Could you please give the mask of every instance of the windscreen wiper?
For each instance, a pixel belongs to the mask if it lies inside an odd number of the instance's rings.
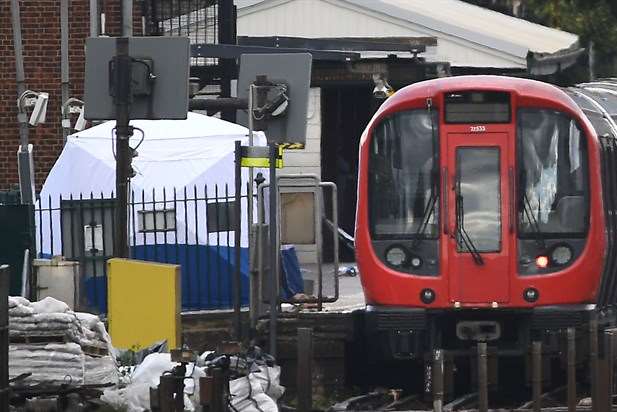
[[[539,248],[540,248],[544,251],[546,249],[546,245],[544,239],[541,235],[541,232],[539,224],[532,210],[531,204],[525,192],[523,192],[523,212],[525,216],[531,225],[533,231],[536,236],[536,242]]]
[[[477,248],[475,246],[471,238],[466,231],[464,227],[464,214],[463,197],[460,193],[460,188],[457,189],[456,196],[456,202],[457,220],[456,237],[457,245],[461,245],[461,241],[469,253],[471,254],[474,261],[477,265],[483,265],[484,263],[483,259]]]
[[[415,250],[421,243],[424,239],[428,226],[428,224],[435,211],[438,198],[437,191],[434,185],[430,194],[429,200],[426,206],[422,216],[422,221],[420,225],[417,229],[414,235],[414,239],[411,245],[411,250]]]

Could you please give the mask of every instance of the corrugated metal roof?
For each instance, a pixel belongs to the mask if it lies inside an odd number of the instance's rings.
[[[519,58],[526,58],[529,52],[538,53],[554,53],[560,50],[578,47],[578,36],[561,30],[550,28],[457,0],[323,0],[328,2],[352,5],[417,25],[425,27],[429,32],[433,31],[461,39],[510,54]],[[274,6],[285,3],[291,0],[234,0],[239,9],[263,6]]]

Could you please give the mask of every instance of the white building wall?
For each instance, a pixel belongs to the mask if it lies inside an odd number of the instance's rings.
[[[307,131],[305,148],[301,150],[286,150],[283,154],[283,160],[284,166],[280,173],[285,174],[315,174],[321,177],[321,156],[320,152],[321,134],[321,88],[310,88],[307,118]]]

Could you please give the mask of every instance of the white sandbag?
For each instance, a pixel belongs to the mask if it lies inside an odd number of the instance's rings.
[[[20,380],[20,384],[27,384],[42,383],[59,385],[60,384],[66,384],[81,385],[84,383],[83,378],[83,369],[48,369],[42,368],[34,370],[25,368],[24,369],[18,368],[15,371],[9,375],[11,379],[24,373],[31,373],[31,375],[24,379]]]
[[[146,383],[152,387],[158,386],[162,373],[170,370],[175,365],[171,361],[171,355],[168,353],[153,353],[144,358],[143,362],[136,367],[131,377],[132,382],[137,383]]]
[[[100,318],[96,315],[90,313],[80,312],[76,312],[75,314],[77,318],[82,325],[88,329],[93,330],[95,330],[97,326],[101,322]]]
[[[101,384],[110,383],[117,384],[119,380],[119,374],[117,366],[114,359],[110,356],[96,357],[85,355],[84,380],[85,384]]]
[[[64,383],[83,384],[84,370],[84,356],[80,346],[74,343],[57,344],[54,343],[37,345],[33,344],[23,345],[18,344],[9,346],[9,376],[12,378],[24,373],[31,373],[31,376],[25,378],[23,382],[28,383],[43,382],[59,384]]]
[[[19,304],[9,308],[9,318],[16,317],[27,317],[31,316],[35,313],[34,309],[30,306],[28,306]]]
[[[111,338],[106,329],[104,324],[98,316],[89,313],[77,312],[76,315],[83,328],[83,330],[86,340],[80,340],[80,343],[99,347],[102,343],[114,360],[116,359],[114,349],[112,345]],[[97,340],[99,344],[91,342]]]
[[[47,297],[37,302],[31,302],[31,305],[36,313],[58,313],[69,312],[70,310],[69,306],[65,303],[51,297]]]
[[[9,296],[8,299],[8,306],[9,308],[13,308],[19,305],[30,306],[30,301],[27,299],[23,297],[19,296]]]
[[[105,389],[100,399],[112,407],[118,410],[126,410],[126,412],[143,412],[150,408],[150,385],[147,383],[134,383],[122,389]]]
[[[70,324],[80,326],[79,322],[74,312],[46,312],[42,313],[36,312],[32,317],[24,319],[19,319],[19,321],[29,321],[31,320],[37,323],[59,323]],[[39,302],[34,302],[32,305],[34,305]]]
[[[280,366],[276,365],[271,367],[264,365],[259,366],[259,371],[251,373],[252,377],[258,381],[262,387],[263,391],[270,397],[276,401],[281,398],[285,391],[284,387],[280,385],[280,378],[281,370]]]
[[[64,332],[72,330],[77,331],[80,329],[76,325],[59,322],[50,322],[45,321],[41,322],[9,322],[9,330],[21,331],[34,331],[38,330],[45,331],[58,331],[60,335]]]
[[[75,343],[44,343],[40,344],[9,344],[9,354],[13,352],[48,353],[53,353],[60,357],[63,354],[70,354],[79,356],[83,355],[83,351],[79,345]]]
[[[240,378],[230,381],[230,386],[231,404],[235,412],[278,412],[278,408],[276,402],[265,393],[259,379],[255,378],[253,374],[250,374],[246,377]]]

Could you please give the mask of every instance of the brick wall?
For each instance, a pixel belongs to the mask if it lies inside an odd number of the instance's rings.
[[[60,119],[61,96],[60,39],[60,0],[20,0],[20,7],[26,88],[37,91],[44,91],[50,93],[46,124],[30,129],[29,138],[34,147],[34,154],[37,189],[39,189],[62,149],[63,143]],[[17,96],[10,1],[0,1],[0,190],[6,190],[18,183],[16,155],[19,142],[16,101]],[[81,98],[83,93],[84,65],[84,41],[89,35],[89,0],[69,0],[69,26],[70,96]],[[106,33],[111,36],[120,35],[121,0],[105,0],[101,11],[106,13]],[[134,19],[135,34],[141,34],[140,2],[134,1],[135,6]]]

